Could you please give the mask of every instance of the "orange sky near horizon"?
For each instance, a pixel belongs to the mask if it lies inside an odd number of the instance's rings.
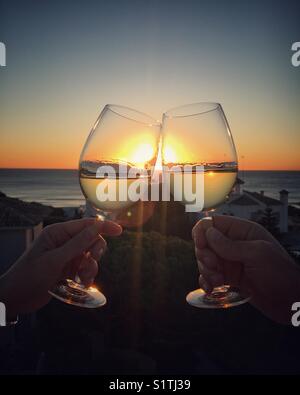
[[[14,150],[14,154],[5,156],[3,153],[12,152],[12,149],[7,145],[5,149],[1,145],[0,153],[1,157],[0,164],[0,168],[17,168],[40,169],[78,169],[78,161],[81,149],[80,145],[76,143],[71,152],[64,149],[64,147],[38,148],[36,151],[34,147],[25,151],[24,152],[24,147],[20,146]],[[284,154],[280,161],[277,155],[277,159],[274,164],[272,154],[269,153],[269,160],[264,151],[259,153],[254,148],[251,153],[250,149],[247,156],[239,157],[239,170],[300,170],[300,164],[299,153],[295,152],[291,152],[287,159]],[[253,151],[253,158],[250,156]]]
[[[16,118],[1,119],[0,128],[3,124],[7,133],[1,134],[0,157],[0,168],[20,168],[77,169],[79,158],[82,148],[92,126],[90,119],[96,118],[98,114],[93,115],[89,112],[82,113],[81,121],[79,114],[75,119],[71,117],[63,122],[59,117],[56,124],[54,115],[49,123],[40,129],[40,123],[31,128],[24,123],[20,125]],[[258,127],[255,123],[245,124],[238,118],[228,117],[230,122],[238,154],[239,169],[244,170],[300,170],[300,157],[299,153],[300,143],[300,134],[291,128],[289,133],[280,133],[280,130],[273,134],[277,137],[273,139],[270,130],[264,134],[250,131]]]
[[[8,1],[0,11],[1,39],[7,46],[7,66],[0,68],[0,168],[50,168],[77,169],[81,151],[89,132],[105,104],[113,103],[130,107],[159,119],[164,111],[184,104],[202,102],[217,102],[222,104],[234,138],[241,170],[300,170],[300,68],[291,65],[291,42],[299,41],[298,16],[293,7],[285,2],[271,8],[259,1],[223,3],[208,2],[172,0],[145,2],[93,2],[88,6],[83,2],[19,2],[17,9]]]

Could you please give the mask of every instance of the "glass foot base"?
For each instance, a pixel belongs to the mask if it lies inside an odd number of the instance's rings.
[[[88,308],[96,308],[104,306],[106,303],[106,298],[97,288],[93,287],[85,288],[81,285],[71,280],[67,279],[67,280],[61,282],[57,285],[53,291],[49,291],[49,294],[59,300],[72,305]]]
[[[249,301],[251,297],[245,297],[239,294],[238,290],[229,286],[216,287],[209,295],[202,289],[198,289],[189,293],[186,298],[186,301],[191,305],[195,307],[202,308],[209,308],[213,309],[222,308],[227,308],[240,305]]]

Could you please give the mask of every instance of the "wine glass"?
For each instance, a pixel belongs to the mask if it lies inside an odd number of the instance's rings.
[[[170,179],[170,188],[175,200],[179,200],[191,209],[188,211],[203,211],[208,215],[210,211],[225,201],[235,182],[237,174],[237,155],[230,129],[221,105],[217,103],[196,103],[175,108],[164,113],[162,124],[162,160],[164,172]],[[198,289],[189,293],[186,298],[187,302],[193,306],[205,308],[225,308],[245,303],[249,298],[240,294],[238,290],[226,285],[215,287],[211,293],[207,293],[202,289]],[[188,195],[184,193],[189,181],[195,194]],[[177,183],[175,178],[180,175],[181,180]]]
[[[93,209],[94,216],[101,220],[110,219],[127,226],[139,226],[145,217],[150,216],[153,210],[151,203],[146,201],[144,206],[143,198],[147,199],[157,155],[160,137],[160,123],[145,114],[123,106],[109,104],[104,107],[92,129],[83,148],[79,162],[79,179],[81,188],[86,200],[88,207]],[[85,288],[77,276],[76,281],[68,279],[59,284],[51,294],[57,298],[67,303],[83,307],[93,308],[103,306],[106,302],[105,296],[95,287]]]

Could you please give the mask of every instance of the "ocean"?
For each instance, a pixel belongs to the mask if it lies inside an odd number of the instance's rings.
[[[28,202],[33,201],[56,207],[77,207],[84,204],[84,198],[79,185],[78,170],[13,169],[0,169],[0,191],[11,197],[16,197]],[[267,196],[279,199],[279,190],[286,189],[289,193],[289,203],[300,207],[300,171],[243,171],[238,175],[245,183],[242,187],[247,190],[259,192],[263,190]]]
[[[78,174],[78,170],[56,170],[34,169],[0,169],[0,191],[11,197],[16,197],[28,202],[35,201],[46,205],[50,205],[56,207],[77,207],[82,204],[84,204],[84,198],[80,188]]]

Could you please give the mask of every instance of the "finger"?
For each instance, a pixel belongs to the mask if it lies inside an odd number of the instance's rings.
[[[199,273],[202,274],[203,272],[203,268],[204,270],[203,263],[198,259],[197,258],[197,262]]]
[[[51,225],[46,227],[42,234],[37,243],[40,249],[44,249],[51,250],[61,246],[65,244],[69,240],[80,233],[86,228],[95,224],[99,224],[95,226],[99,227],[99,233],[105,234],[111,236],[116,236],[122,232],[122,228],[118,225],[110,221],[101,221],[95,218],[85,218],[79,220],[69,221],[62,223]]]
[[[235,287],[240,288],[241,284],[241,281],[243,277],[243,272],[244,266],[242,263],[236,262],[232,262],[224,260],[223,264],[224,284],[228,284]]]
[[[197,260],[199,260],[208,270],[213,271],[221,271],[221,267],[219,262],[219,258],[217,256],[213,251],[208,248],[201,249],[195,248],[195,252]]]
[[[197,262],[199,273],[207,277],[213,276],[215,273],[219,273],[215,270],[213,271],[206,267],[203,263],[203,262],[198,259],[197,258]]]
[[[192,235],[195,245],[200,249],[204,248],[207,246],[207,242],[205,234],[207,229],[213,225],[212,220],[210,217],[206,217],[197,222],[198,223],[193,227],[192,231]]]
[[[66,279],[67,278],[74,280],[75,280],[77,274],[83,258],[83,254],[70,261],[66,266],[65,266],[63,271],[62,272],[62,280]]]
[[[200,275],[199,278],[199,284],[200,288],[202,288],[206,293],[210,293],[213,289],[212,285],[202,276],[204,275]]]
[[[213,226],[221,232],[228,237],[233,240],[259,240],[274,241],[273,236],[268,232],[262,226],[257,223],[248,220],[226,215],[213,215]]]
[[[122,228],[118,223],[111,221],[107,220],[103,221],[101,220],[97,220],[96,224],[98,227],[100,235],[101,234],[107,236],[119,236],[122,232]]]
[[[88,287],[93,284],[94,280],[98,272],[98,265],[95,259],[88,253],[84,254],[80,267],[78,271],[78,275],[82,283],[87,287]]]
[[[214,272],[204,271],[202,275],[206,282],[208,282],[213,288],[216,287],[225,285],[225,279],[222,273]]]
[[[57,232],[64,231],[71,237],[82,231],[85,228],[94,224],[96,220],[95,218],[83,218],[81,219],[68,221],[54,224],[45,227],[45,231],[50,232],[56,234]]]
[[[212,287],[216,287],[225,284],[225,277],[222,272],[215,270],[211,270],[206,266],[199,260],[197,260],[199,271],[199,272],[202,276]]]
[[[83,218],[83,219],[68,221],[61,223],[50,225],[45,228],[45,232],[49,236],[53,236],[58,242],[61,237],[61,245],[67,240],[73,237],[82,231],[86,228],[95,225],[98,229],[98,233],[105,235],[111,236],[115,236],[119,235],[122,231],[121,226],[114,222],[110,221],[103,221],[97,218]]]
[[[64,244],[56,249],[55,252],[57,258],[57,262],[65,263],[76,257],[89,249],[89,248],[95,241],[99,240],[99,232],[111,235],[117,235],[122,232],[122,228],[117,224],[113,222],[109,221],[96,221],[93,225],[85,228]]]
[[[197,262],[200,275],[201,273],[204,276],[208,277],[214,273],[212,272],[206,268],[200,260],[197,260]]]
[[[229,284],[233,286],[238,286],[239,283],[242,276],[242,269],[243,265],[239,263],[227,261],[218,257],[212,250],[206,248],[202,250],[196,249],[196,254],[199,271],[204,277],[208,278],[214,287],[226,284]]]
[[[207,230],[206,235],[207,241],[209,246],[220,258],[231,261],[240,262],[246,262],[249,258],[251,251],[256,244],[256,241],[239,241],[232,240],[224,235],[224,234],[214,227],[212,227]]]
[[[104,238],[100,235],[99,236],[99,240],[98,240],[90,247],[89,252],[90,252],[92,257],[97,261],[100,259],[107,247],[107,244]]]

